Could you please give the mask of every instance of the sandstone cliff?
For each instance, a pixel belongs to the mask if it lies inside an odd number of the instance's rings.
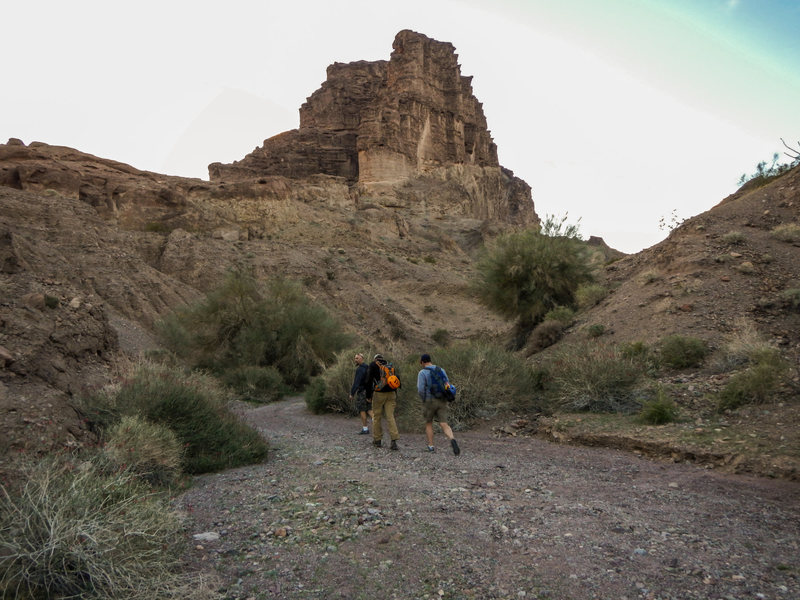
[[[528,185],[498,164],[497,150],[487,126],[481,103],[473,95],[470,77],[462,76],[454,46],[405,29],[396,35],[390,61],[335,63],[327,68],[327,79],[300,109],[300,127],[265,140],[264,145],[233,164],[214,163],[208,167],[212,182],[257,181],[273,174],[297,179],[319,174],[340,177],[352,185],[356,200],[411,207],[424,203],[454,214],[481,219],[498,219],[521,226],[538,223]],[[412,192],[424,180],[424,195]]]

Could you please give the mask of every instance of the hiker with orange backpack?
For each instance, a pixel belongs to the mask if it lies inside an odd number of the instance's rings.
[[[372,401],[373,419],[373,445],[380,448],[382,444],[382,417],[385,415],[391,441],[390,450],[399,450],[397,443],[399,434],[394,415],[397,398],[397,390],[400,386],[400,381],[393,365],[386,360],[381,354],[376,354],[372,362],[369,366],[367,392],[367,399]]]

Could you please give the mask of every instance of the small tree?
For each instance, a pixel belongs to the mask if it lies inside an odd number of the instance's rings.
[[[566,225],[566,216],[559,220],[550,214],[539,230],[526,230],[500,236],[477,264],[478,276],[475,289],[480,301],[490,309],[507,318],[517,320],[520,337],[517,341],[520,347],[529,333],[548,311],[558,306],[574,306],[576,290],[580,284],[593,280],[587,248],[580,239],[577,225]]]

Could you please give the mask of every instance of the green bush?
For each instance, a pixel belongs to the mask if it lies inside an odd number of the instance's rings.
[[[755,358],[755,362],[743,371],[734,375],[720,392],[718,396],[718,408],[721,412],[727,410],[732,410],[746,404],[762,404],[772,399],[778,389],[787,366],[776,350],[762,352]]]
[[[638,408],[639,404],[635,397],[634,390],[644,371],[642,362],[637,358],[625,354],[616,346],[594,341],[570,345],[559,349],[549,363],[549,372],[552,384],[550,393],[561,407],[568,410],[599,412],[619,412],[628,413]]]
[[[346,345],[347,338],[338,322],[322,306],[311,303],[298,284],[281,279],[273,279],[262,289],[251,274],[235,271],[230,273],[223,284],[201,301],[176,311],[158,324],[158,331],[163,344],[194,367],[218,373],[244,366],[276,367],[288,385],[299,390],[332,359],[336,351]]]
[[[588,252],[584,243],[580,240],[576,226],[561,227],[565,221],[558,222],[550,216],[539,230],[528,230],[508,234],[498,237],[491,248],[482,256],[477,265],[478,276],[474,286],[478,299],[492,310],[510,319],[517,319],[521,329],[528,332],[540,321],[548,311],[558,306],[569,306],[574,304],[577,286],[593,280]]]
[[[688,336],[672,335],[663,339],[660,345],[660,359],[662,364],[671,368],[678,369],[701,366],[709,351],[708,347],[703,340]]]
[[[197,373],[184,374],[163,366],[143,363],[135,371],[132,377],[119,386],[87,400],[84,404],[84,412],[94,427],[102,431],[128,415],[137,415],[153,423],[164,425],[173,431],[184,448],[184,471],[190,473],[205,473],[261,461],[267,456],[268,446],[265,440],[254,430],[243,423],[226,409],[226,399],[223,392],[213,378]]]
[[[102,454],[114,470],[126,469],[151,484],[168,487],[173,486],[178,482],[181,474],[182,456],[182,447],[175,434],[166,426],[148,422],[138,416],[125,416],[108,431],[107,440],[102,449]]]
[[[180,577],[173,574],[180,563],[181,541],[186,538],[179,519],[170,507],[166,494],[156,494],[143,485],[136,475],[126,470],[108,473],[90,461],[75,463],[48,457],[25,467],[19,487],[7,488],[0,485],[0,595],[4,598],[163,598],[180,586]]]
[[[349,395],[355,374],[356,366],[353,359],[356,353],[362,353],[366,363],[370,363],[372,358],[378,351],[371,347],[358,349],[353,348],[337,353],[333,362],[318,377],[314,378],[305,391],[305,402],[310,411],[316,414],[328,412],[336,412],[351,415],[357,415],[355,404],[349,400]],[[387,354],[386,358],[396,364],[391,356]],[[402,373],[400,374],[404,387],[406,383]]]
[[[575,292],[575,300],[579,308],[589,308],[596,305],[606,297],[608,292],[604,287],[598,284],[585,284],[578,287]]]
[[[596,338],[602,336],[605,331],[605,326],[601,324],[591,324],[586,329],[587,335],[591,338]]]
[[[289,390],[277,368],[271,366],[265,367],[247,365],[233,368],[225,371],[221,376],[222,382],[233,390],[241,400],[253,402],[267,403],[281,399]]]
[[[659,388],[656,399],[644,403],[639,414],[639,422],[650,425],[661,425],[676,421],[678,417],[678,411],[677,407],[673,401],[667,397],[663,390]]]
[[[546,321],[557,321],[563,324],[564,327],[569,327],[575,322],[575,311],[569,307],[563,306],[557,306],[545,314],[544,319]]]

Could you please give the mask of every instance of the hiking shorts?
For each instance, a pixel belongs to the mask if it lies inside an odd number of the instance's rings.
[[[355,403],[357,412],[366,412],[372,409],[371,402],[368,402],[366,398],[366,390],[360,390],[356,392]]]
[[[449,407],[448,403],[445,399],[430,398],[423,401],[423,416],[426,423],[432,423],[434,419],[440,422],[447,422]]]

